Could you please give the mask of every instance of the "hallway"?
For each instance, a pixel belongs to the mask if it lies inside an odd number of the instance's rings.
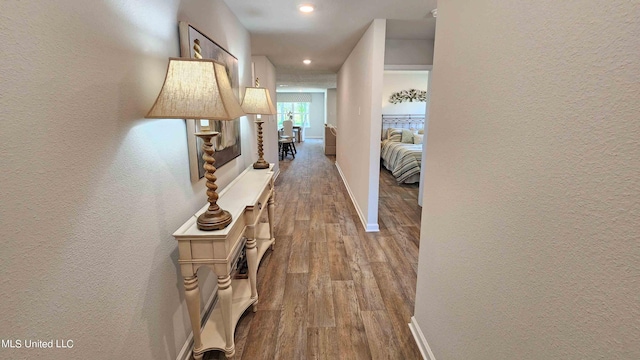
[[[390,174],[381,173],[380,233],[365,233],[347,192],[334,165],[335,158],[323,155],[322,140],[309,139],[296,145],[298,151],[294,161],[289,157],[280,162],[281,173],[276,181],[276,250],[267,252],[258,272],[259,303],[257,313],[247,312],[241,320],[236,331],[236,359],[254,360],[259,359],[421,359],[408,325],[414,309],[419,233],[420,208],[417,204],[417,186],[397,186]],[[220,352],[211,352],[208,358],[225,358]]]

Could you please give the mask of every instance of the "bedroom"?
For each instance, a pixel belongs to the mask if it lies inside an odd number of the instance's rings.
[[[420,166],[422,159],[422,146],[426,127],[425,120],[427,101],[429,70],[384,70],[382,105],[382,114],[381,151],[382,167],[392,173],[398,184],[418,184],[420,180]]]
[[[416,88],[424,91],[428,90],[428,76],[416,74],[429,74],[433,63],[435,24],[423,21],[375,20],[347,59],[338,73],[338,151],[336,163],[344,182],[348,187],[362,223],[366,231],[373,232],[380,230],[379,215],[379,199],[384,189],[380,181],[381,167],[381,141],[384,137],[382,118],[384,112],[399,114],[412,112],[416,115],[428,117],[426,102],[412,102],[397,104],[389,104],[390,93]],[[408,128],[425,126],[413,121],[399,126]],[[397,73],[398,81],[387,78],[385,82],[385,70],[388,74]],[[369,135],[355,138],[347,135],[356,132]],[[422,186],[415,197],[417,203],[422,193]],[[363,92],[364,85],[369,91]],[[413,181],[417,180],[415,172]]]

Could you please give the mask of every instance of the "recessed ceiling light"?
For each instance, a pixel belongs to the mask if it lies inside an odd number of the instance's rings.
[[[299,6],[299,11],[303,12],[304,13],[309,13],[314,11],[314,6],[309,4],[304,4]]]
[[[303,63],[307,65],[308,65],[312,62],[311,61],[310,59],[307,59],[303,60]]]

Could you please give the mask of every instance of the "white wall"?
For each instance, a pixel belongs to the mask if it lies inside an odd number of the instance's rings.
[[[418,89],[416,90],[427,91],[428,85],[428,71],[406,71],[398,70],[390,71],[384,71],[382,98],[382,114],[425,114],[425,102],[405,102],[394,104],[390,103],[389,99],[393,93],[399,92],[403,90]]]
[[[379,139],[381,124],[381,110],[380,101],[382,94],[382,86],[384,66],[384,48],[386,21],[382,19],[375,19],[342,66],[338,74],[337,93],[337,125],[338,129],[336,163],[350,192],[365,228],[369,231],[377,231],[379,171],[379,158],[380,154]]]
[[[310,127],[305,130],[305,138],[323,138],[324,134],[325,110],[325,94],[321,92],[315,92],[311,93],[312,99],[310,106],[310,116],[309,120],[310,122]]]
[[[183,120],[149,120],[144,118],[161,88],[169,56],[179,56],[177,20],[187,20],[238,57],[241,87],[251,84],[249,34],[221,0],[165,0],[84,2],[63,0],[54,2],[0,1],[0,63],[0,104],[3,128],[0,132],[0,230],[0,282],[3,295],[0,299],[0,332],[2,339],[73,339],[74,349],[0,349],[1,358],[94,359],[174,359],[191,331],[177,262],[178,252],[172,233],[206,202],[204,183],[190,183],[186,130]],[[243,155],[215,172],[221,189],[252,161],[245,151],[253,141],[247,119],[242,120]],[[212,292],[215,276],[204,277],[202,296],[204,302]]]
[[[262,118],[265,122],[263,124],[263,145],[264,159],[268,162],[274,164],[274,172],[279,173],[278,142],[278,132],[276,115],[263,115]],[[276,71],[274,66],[266,56],[252,56],[252,61],[254,65],[255,74],[260,80],[260,86],[269,89],[272,102],[276,105]],[[257,146],[254,155],[256,161],[257,159]],[[257,141],[257,133],[254,128],[254,133]]]
[[[336,89],[327,89],[327,97],[326,101],[327,107],[326,111],[327,111],[326,117],[327,121],[327,124],[331,124],[337,127],[337,106],[336,101],[337,101],[336,97],[337,93]]]
[[[565,1],[509,2],[452,0],[439,2],[426,170],[426,179],[415,313],[415,317],[437,359],[640,359],[640,247],[639,229],[640,219],[640,27],[638,2],[621,0],[603,2],[575,0]]]
[[[434,45],[434,40],[421,40],[399,39],[386,39],[385,48],[385,54],[384,65],[433,65]]]

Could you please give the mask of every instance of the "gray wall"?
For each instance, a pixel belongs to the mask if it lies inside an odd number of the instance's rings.
[[[183,120],[149,120],[144,118],[162,86],[169,58],[179,56],[177,20],[187,20],[238,57],[241,89],[251,84],[250,35],[222,0],[148,0],[143,2],[62,0],[53,2],[0,1],[0,63],[0,104],[3,128],[0,132],[0,227],[3,235],[0,239],[0,332],[2,339],[72,339],[75,343],[74,349],[0,349],[1,359],[175,359],[191,330],[183,295],[183,286],[177,262],[178,251],[172,233],[206,202],[204,182],[190,183],[186,128]],[[251,163],[252,126],[244,116],[241,120],[243,155],[216,171],[221,189]],[[216,276],[205,276],[201,277],[203,305],[213,290]]]
[[[305,129],[305,136],[309,138],[322,138],[324,134],[325,108],[325,94],[319,92],[317,93],[311,93],[312,97],[312,101],[310,105],[310,128]]]
[[[337,116],[336,93],[336,89],[327,89],[327,99],[326,103],[328,108],[326,109],[327,113],[326,120],[327,118],[327,124],[331,124],[337,127]]]
[[[434,40],[428,40],[394,39],[386,39],[385,46],[385,52],[384,65],[433,65],[434,45]]]
[[[440,2],[433,73],[422,228],[415,313],[416,320],[437,359],[640,359],[640,139],[640,8],[635,0],[510,2],[449,0]]]

